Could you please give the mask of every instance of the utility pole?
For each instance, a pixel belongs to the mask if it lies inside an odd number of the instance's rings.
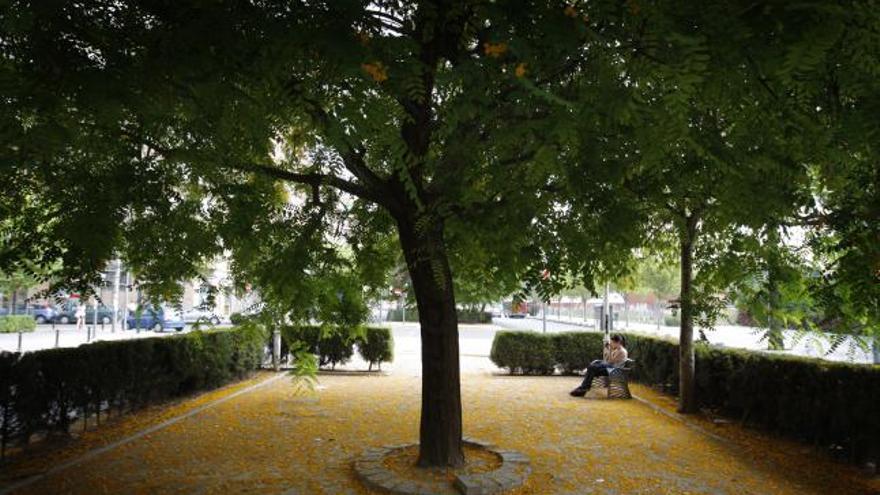
[[[116,264],[116,269],[114,273],[114,281],[113,304],[113,314],[111,326],[111,332],[115,333],[119,311],[119,291],[120,279],[121,261],[117,255]]]
[[[546,333],[546,304],[542,299],[542,332]]]
[[[121,327],[123,331],[127,330],[127,320],[129,304],[130,281],[131,281],[130,273],[126,271],[125,282],[125,287],[126,289],[124,295],[124,309],[122,317],[122,323]]]
[[[584,294],[584,296],[582,296],[583,310],[583,318],[585,323],[586,323],[588,318],[587,305],[587,298]]]
[[[606,342],[610,341],[610,330],[611,322],[609,312],[610,307],[609,300],[609,293],[610,283],[606,282],[604,290],[603,305],[603,316],[602,327],[604,331],[604,341]]]

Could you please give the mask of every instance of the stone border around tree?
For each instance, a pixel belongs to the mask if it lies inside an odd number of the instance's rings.
[[[425,495],[440,494],[489,495],[502,493],[522,485],[531,473],[530,461],[527,456],[515,451],[498,449],[495,445],[468,437],[462,439],[466,445],[487,450],[499,456],[502,462],[501,467],[491,472],[471,475],[458,475],[453,485],[432,481],[417,481],[400,478],[383,466],[383,459],[395,451],[415,445],[411,444],[394,445],[367,449],[355,462],[355,470],[358,477],[366,486],[389,493],[401,495]]]

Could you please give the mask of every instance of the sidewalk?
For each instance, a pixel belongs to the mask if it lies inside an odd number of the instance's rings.
[[[517,494],[821,494],[862,495],[880,492],[880,480],[865,478],[853,467],[831,462],[805,446],[765,437],[729,424],[693,427],[662,412],[664,397],[637,386],[633,392],[656,406],[651,407],[639,401],[610,401],[595,393],[583,400],[566,395],[580,379],[575,377],[515,377],[473,372],[461,375],[465,434],[525,453],[531,458],[533,473]],[[420,378],[406,375],[343,376],[322,373],[318,390],[301,394],[285,376],[49,476],[13,493],[166,493],[371,494],[354,479],[351,461],[367,447],[418,441]],[[0,482],[44,470],[83,455],[77,444],[106,444],[195,409],[245,387],[238,385],[170,407],[171,414],[144,413],[121,419],[119,423],[89,433],[60,454],[32,456],[30,465],[9,464],[0,476]]]

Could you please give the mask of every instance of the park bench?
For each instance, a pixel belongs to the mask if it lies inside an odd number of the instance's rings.
[[[632,398],[628,385],[628,375],[635,365],[634,359],[627,359],[623,366],[609,369],[609,376],[597,376],[592,380],[591,388],[607,388],[608,392],[608,398],[615,398],[628,399]]]

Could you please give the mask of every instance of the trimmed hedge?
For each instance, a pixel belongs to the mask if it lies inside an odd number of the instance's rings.
[[[381,361],[390,362],[393,357],[393,341],[389,329],[381,327],[345,326],[329,325],[317,326],[313,325],[300,325],[281,327],[282,343],[281,356],[286,361],[293,347],[300,347],[313,354],[318,356],[319,367],[330,365],[332,370],[338,364],[346,364],[354,354],[354,346],[357,345],[364,359],[370,363],[370,368]],[[371,359],[364,355],[361,345],[370,347],[368,351]],[[382,336],[387,333],[387,339]]]
[[[497,366],[509,369],[511,373],[537,374],[545,375],[554,373],[556,363],[554,342],[550,335],[524,331],[502,331],[495,334],[490,354],[490,358]]]
[[[33,332],[36,328],[36,322],[33,316],[29,315],[10,315],[6,316],[0,316],[0,333]]]
[[[737,349],[717,348],[698,343],[695,347],[697,398],[701,406],[752,425],[816,444],[843,447],[852,461],[880,459],[880,366],[860,365]],[[576,332],[557,334],[543,334],[528,332],[497,332],[490,357],[496,365],[517,372],[545,374],[551,365],[568,372],[584,367],[592,360],[601,356],[601,332]],[[658,385],[666,392],[676,393],[678,386],[678,344],[672,340],[636,334],[625,334],[629,354],[637,363],[630,377],[647,384]],[[553,359],[547,356],[550,342],[556,342]],[[580,351],[587,354],[579,358]]]
[[[567,332],[561,333],[547,334],[553,342],[555,363],[563,374],[574,374],[586,368],[591,361],[602,357],[603,347],[601,334],[585,332]]]
[[[263,331],[254,325],[229,330],[197,331],[175,336],[113,341],[102,341],[73,348],[50,349],[23,354],[13,353],[0,353],[0,440],[3,452],[10,441],[25,445],[34,433],[66,434],[74,421],[81,417],[86,423],[92,414],[99,423],[102,415],[119,414],[150,404],[220,386],[234,379],[242,378],[262,365],[266,339]]]
[[[363,360],[369,362],[369,369],[370,371],[375,363],[381,371],[381,362],[391,362],[393,359],[393,339],[390,328],[385,327],[367,327],[362,338],[357,343],[359,353]]]
[[[492,322],[492,312],[479,311],[459,310],[457,312],[457,319],[458,323],[484,324]]]

